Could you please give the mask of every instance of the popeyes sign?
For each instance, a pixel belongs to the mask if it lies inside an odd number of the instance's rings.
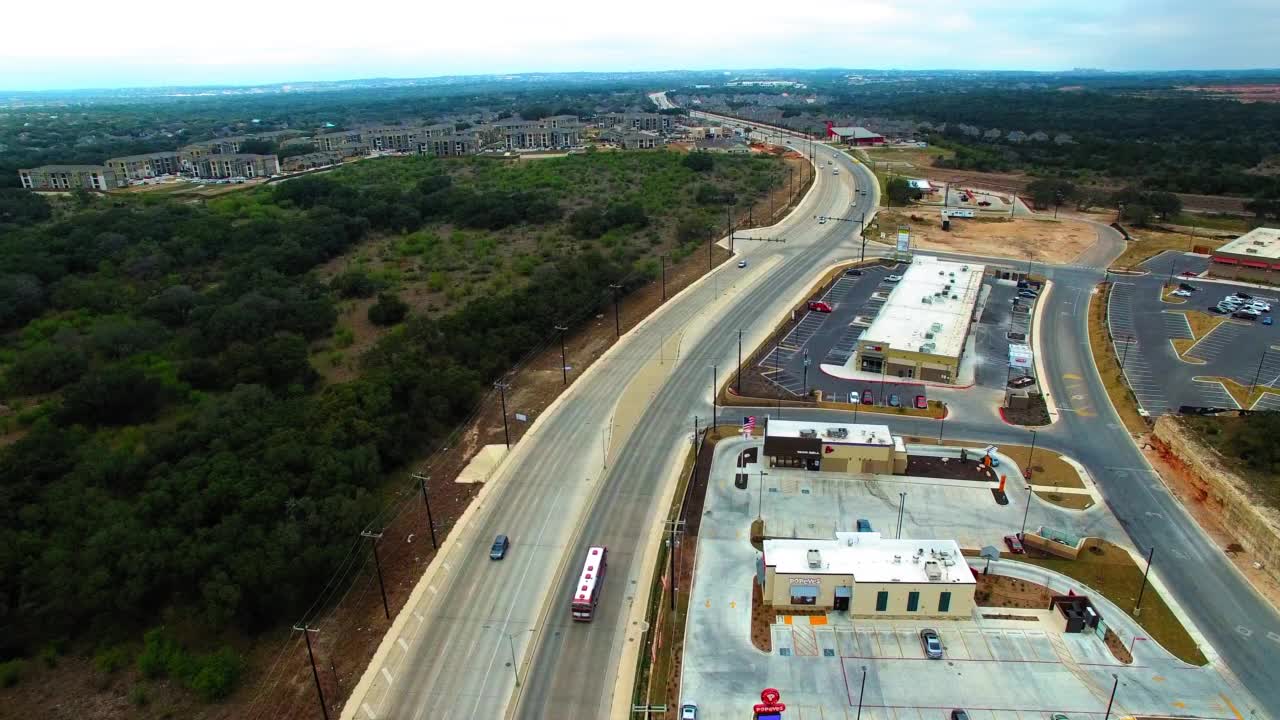
[[[780,702],[780,695],[779,691],[773,688],[766,688],[761,693],[760,697],[762,702],[753,706],[753,709],[757,720],[771,720],[774,718],[780,718],[780,714],[787,708],[784,703]]]

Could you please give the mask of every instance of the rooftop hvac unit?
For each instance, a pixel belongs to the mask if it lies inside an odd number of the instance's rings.
[[[822,567],[820,550],[816,549],[809,549],[807,552],[807,557],[808,567],[811,569],[821,568]]]
[[[941,568],[937,562],[929,561],[924,564],[926,575],[930,581],[936,581],[941,580],[942,575]]]
[[[943,329],[943,324],[940,322],[933,322],[930,327],[931,332],[938,333]]]
[[[1256,246],[1264,246],[1266,242],[1259,240],[1254,240],[1252,244]]]
[[[924,337],[928,340],[932,340],[934,337],[934,333],[932,332],[926,332]]]
[[[817,433],[816,429],[801,429],[799,432],[799,436],[802,438],[817,438]]]
[[[922,303],[925,304],[932,304],[932,298],[928,296],[922,298]]]
[[[841,427],[830,427],[825,432],[826,436],[832,438],[843,439],[848,437],[848,429]]]
[[[953,294],[951,297],[951,299],[956,300],[958,299],[958,296]]]
[[[1246,248],[1245,252],[1248,254],[1257,254],[1257,250],[1253,248]]]
[[[893,563],[896,564],[901,564],[902,560],[902,556],[900,555],[894,555],[893,558]]]

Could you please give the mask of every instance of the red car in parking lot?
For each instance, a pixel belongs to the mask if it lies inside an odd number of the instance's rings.
[[[873,395],[871,390],[868,389],[863,391],[862,398],[862,404],[867,405],[873,405]]]
[[[928,406],[926,396],[924,395],[916,395],[914,402],[916,409],[927,409]]]
[[[832,307],[824,301],[808,301],[808,309],[815,312],[828,313],[832,312]]]
[[[1025,550],[1019,538],[1015,535],[1004,535],[1004,542],[1012,554],[1024,554]]]

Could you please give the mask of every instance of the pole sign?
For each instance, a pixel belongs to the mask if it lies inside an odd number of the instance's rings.
[[[897,237],[896,248],[897,252],[908,252],[910,247],[910,235],[908,227],[899,227]]]
[[[773,688],[767,688],[762,691],[760,696],[762,702],[753,706],[756,720],[780,720],[782,711],[783,713],[786,709],[785,703],[780,702],[780,695],[779,691]]]

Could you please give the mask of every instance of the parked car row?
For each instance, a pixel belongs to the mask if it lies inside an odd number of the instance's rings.
[[[871,389],[865,389],[861,395],[861,404],[866,405],[876,405],[875,395]],[[890,407],[903,407],[903,398],[896,393],[887,395],[886,405]],[[922,410],[928,408],[928,402],[926,396],[922,394],[918,394],[914,398],[911,406]],[[858,403],[858,395],[856,391],[850,393],[850,402],[854,403]]]
[[[1219,314],[1229,314],[1234,318],[1251,321],[1257,319],[1265,313],[1271,313],[1271,305],[1263,300],[1255,298],[1247,293],[1236,292],[1221,299],[1217,305],[1209,308],[1210,311]],[[1271,324],[1269,317],[1264,320],[1264,324]]]

